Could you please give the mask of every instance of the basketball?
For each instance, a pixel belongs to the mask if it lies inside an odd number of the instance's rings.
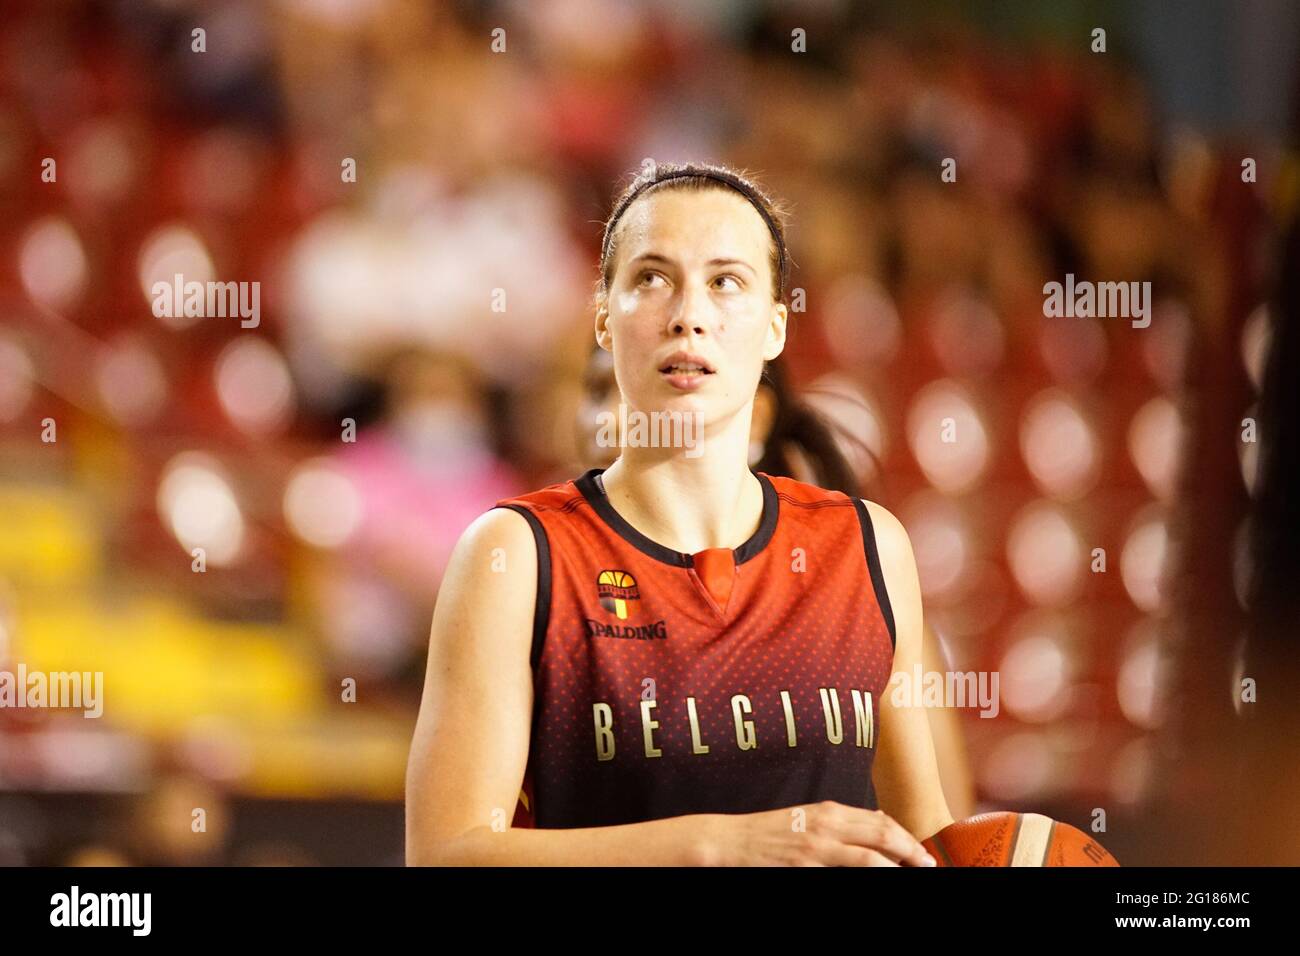
[[[942,867],[1037,867],[1041,866],[1096,867],[1118,867],[1118,861],[1091,836],[1072,826],[1036,813],[988,812],[957,821],[922,842]]]

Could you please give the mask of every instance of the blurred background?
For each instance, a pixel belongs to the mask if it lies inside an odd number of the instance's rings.
[[[791,251],[806,309],[793,315],[787,368],[806,399],[874,452],[858,460],[864,488],[905,522],[917,555],[928,618],[954,669],[1001,672],[1001,715],[960,714],[979,809],[1033,809],[1085,828],[1105,809],[1104,843],[1124,864],[1257,860],[1187,835],[1235,784],[1223,768],[1242,706],[1235,691],[1250,614],[1250,517],[1259,456],[1241,421],[1255,414],[1277,328],[1282,235],[1300,198],[1296,149],[1300,8],[1288,2],[957,3],[286,0],[250,2],[8,0],[0,17],[0,669],[103,671],[105,715],[0,708],[0,864],[400,864],[404,768],[423,678],[428,627],[446,556],[466,525],[498,499],[575,476],[593,463],[584,410],[610,398],[608,370],[590,363],[593,287],[602,225],[617,186],[645,160],[726,162],[753,173],[792,208]],[[1044,318],[1042,285],[1070,274],[1095,281],[1151,281],[1154,299],[1149,329],[1118,319]],[[152,287],[180,273],[188,280],[260,283],[260,318],[155,316]],[[965,440],[945,446],[930,423],[951,416]]]

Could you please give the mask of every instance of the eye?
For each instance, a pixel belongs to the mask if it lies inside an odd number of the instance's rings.
[[[723,289],[723,291],[739,291],[743,286],[743,284],[737,276],[729,274],[717,276],[714,281],[715,283],[722,280],[731,280],[734,286],[730,289]]]
[[[648,270],[641,273],[638,277],[637,284],[640,287],[649,287],[646,280],[653,278],[662,278],[659,273]]]

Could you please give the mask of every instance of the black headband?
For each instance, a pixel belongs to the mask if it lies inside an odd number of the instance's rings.
[[[672,170],[642,183],[620,203],[609,220],[602,244],[602,261],[606,258],[615,228],[622,215],[635,199],[650,187],[672,179],[698,177],[713,180],[738,192],[747,199],[763,218],[773,237],[778,253],[778,299],[784,294],[787,278],[787,265],[784,243],[775,223],[759,199],[748,185],[736,178],[725,173],[704,168],[688,166]]]

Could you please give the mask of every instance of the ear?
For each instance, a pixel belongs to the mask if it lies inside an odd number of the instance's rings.
[[[612,332],[609,327],[609,314],[607,300],[598,300],[595,318],[595,335],[597,343],[602,349],[612,352]]]
[[[763,357],[765,361],[771,361],[777,357],[783,352],[786,340],[786,329],[788,318],[788,310],[786,305],[782,303],[775,303],[772,308],[771,316],[764,348]]]

